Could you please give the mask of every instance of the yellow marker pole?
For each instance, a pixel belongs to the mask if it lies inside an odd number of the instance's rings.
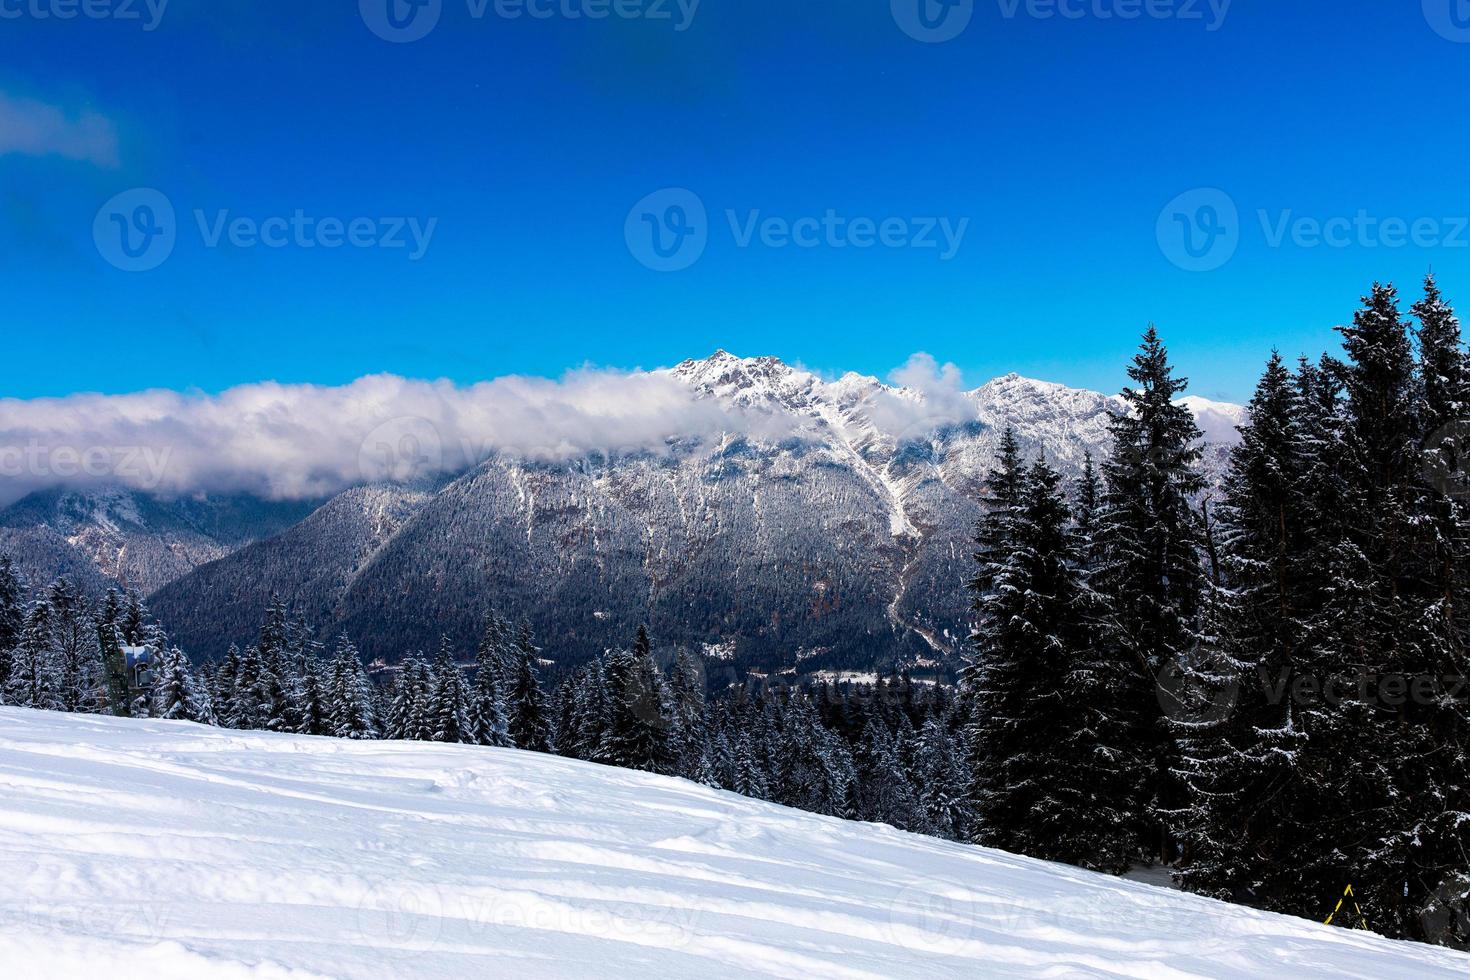
[[[1354,911],[1359,915],[1359,928],[1367,929],[1366,919],[1356,899],[1353,886],[1349,883],[1333,911],[1323,923],[1330,926],[1333,919],[1341,909],[1344,902],[1348,897],[1352,897]]]

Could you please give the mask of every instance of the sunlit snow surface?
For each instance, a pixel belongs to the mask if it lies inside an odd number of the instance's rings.
[[[0,708],[0,978],[420,977],[1082,977],[1465,977],[1470,957],[1267,914],[995,852],[792,811],[680,781],[506,750],[236,733],[178,723],[122,721]]]

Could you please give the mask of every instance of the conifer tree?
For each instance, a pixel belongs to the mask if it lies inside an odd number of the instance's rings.
[[[428,706],[428,719],[431,731],[429,740],[441,742],[473,742],[474,734],[468,712],[468,698],[460,668],[456,663],[451,640],[445,635],[441,639],[440,650],[433,668],[432,685]]]
[[[12,559],[7,555],[0,555],[0,703],[3,703],[3,687],[10,674],[13,650],[19,644],[25,623],[25,615],[22,598],[22,585]]]
[[[502,622],[493,615],[488,619],[484,634],[477,650],[474,686],[471,692],[469,709],[475,743],[485,746],[507,747],[512,745],[502,684],[503,666],[501,659],[501,649],[504,633]]]
[[[160,660],[150,694],[151,701],[149,717],[167,720],[179,720],[211,725],[217,724],[211,700],[206,690],[193,676],[187,656],[176,647],[159,654]]]
[[[705,754],[708,731],[705,683],[704,677],[693,657],[685,650],[681,649],[676,656],[672,670],[669,686],[673,709],[673,728],[671,738],[675,772],[688,778],[699,780],[699,770]]]
[[[430,708],[433,691],[433,676],[429,666],[419,655],[415,654],[404,659],[399,666],[389,713],[387,737],[398,740],[432,741],[434,733],[434,721]]]
[[[47,591],[52,648],[56,673],[57,695],[60,701],[60,710],[71,712],[87,711],[94,712],[98,709],[101,691],[102,666],[96,631],[85,596],[71,581],[63,577],[55,581]]]
[[[1206,579],[1202,558],[1203,535],[1193,498],[1206,487],[1198,468],[1201,434],[1189,409],[1176,403],[1188,381],[1174,376],[1165,347],[1151,325],[1127,373],[1136,386],[1123,388],[1124,412],[1115,414],[1110,425],[1112,447],[1103,468],[1104,494],[1099,523],[1101,560],[1093,581],[1110,608],[1107,642],[1127,669],[1120,679],[1123,709],[1117,720],[1128,727],[1124,756],[1139,759],[1138,839],[1140,852],[1166,862],[1177,856],[1163,828],[1165,814],[1177,808],[1183,793],[1176,780],[1176,744],[1156,698],[1158,677],[1188,661],[1199,642],[1199,617]]]
[[[609,657],[606,669],[609,692],[609,723],[599,755],[600,760],[618,766],[655,772],[668,772],[672,761],[669,748],[669,736],[672,723],[669,701],[662,676],[652,655],[650,641],[645,627],[640,626],[634,650],[615,653]]]
[[[528,625],[522,623],[517,640],[517,663],[511,691],[508,729],[515,746],[523,750],[547,752],[551,749],[550,726],[535,663],[539,655]]]
[[[62,710],[62,702],[58,687],[53,647],[49,604],[42,598],[32,603],[23,628],[21,638],[13,653],[10,675],[5,686],[5,703],[15,706],[44,710]]]
[[[1311,495],[1316,448],[1311,419],[1315,374],[1308,365],[1296,379],[1273,353],[1251,401],[1240,443],[1233,449],[1220,512],[1223,585],[1208,587],[1203,650],[1179,675],[1179,691],[1198,699],[1190,705],[1182,695],[1170,719],[1182,746],[1177,773],[1187,789],[1184,803],[1171,817],[1188,859],[1178,878],[1190,889],[1223,898],[1252,898],[1254,893],[1286,891],[1296,887],[1290,865],[1260,861],[1261,853],[1277,852],[1283,859],[1292,845],[1283,834],[1296,818],[1304,776],[1298,767],[1307,732],[1293,699],[1286,697],[1304,671],[1305,620],[1315,606],[1312,561],[1317,524]]]
[[[1094,598],[1080,571],[1080,550],[1060,488],[1060,475],[1040,460],[1026,473],[1005,563],[994,576],[991,592],[981,597],[975,673],[969,693],[971,715],[973,838],[979,844],[1116,873],[1125,869],[1134,852],[1132,809],[1136,802],[1136,767],[1130,753],[1126,673],[1094,631]]]
[[[340,634],[328,672],[328,723],[331,734],[337,737],[359,740],[379,737],[372,684],[362,666],[359,652],[345,634]]]

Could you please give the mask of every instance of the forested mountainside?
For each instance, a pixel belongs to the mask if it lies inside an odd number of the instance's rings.
[[[576,662],[620,643],[642,622],[670,642],[760,669],[953,665],[968,623],[966,595],[982,481],[1004,426],[1012,426],[1027,453],[1043,452],[1067,474],[1075,474],[1086,453],[1102,454],[1115,398],[1009,375],[938,405],[939,397],[852,374],[831,382],[772,358],[744,359],[721,352],[670,370],[703,397],[770,418],[769,434],[675,442],[663,453],[637,452],[546,464],[496,455],[436,492],[392,487],[347,491],[290,531],[187,574],[154,593],[150,603],[184,646],[207,656],[249,639],[272,592],[292,597],[325,633],[344,627],[370,657],[434,649],[442,632],[469,646],[492,606],[525,616],[549,648]],[[1235,407],[1200,401],[1195,413],[1229,414]],[[1223,445],[1209,452],[1209,467],[1223,459]]]

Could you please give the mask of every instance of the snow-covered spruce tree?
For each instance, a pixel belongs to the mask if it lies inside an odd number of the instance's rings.
[[[221,725],[232,727],[229,718],[235,683],[241,663],[242,655],[238,647],[232,643],[225,656],[221,659],[213,677],[214,684],[210,692]]]
[[[308,656],[305,661],[300,684],[300,721],[298,731],[302,734],[318,736],[332,735],[330,692],[325,670],[318,657]]]
[[[855,777],[855,769],[851,754],[842,739],[824,727],[805,694],[797,693],[791,697],[780,722],[780,750],[774,754],[774,767],[768,787],[772,801],[808,811],[834,816],[840,813],[848,785]]]
[[[918,786],[919,801],[934,835],[953,840],[968,840],[970,832],[967,799],[970,777],[953,739],[939,719],[932,717],[926,720],[918,738],[916,749],[917,770],[915,782]]]
[[[95,627],[86,597],[69,579],[63,577],[56,580],[47,590],[47,601],[50,611],[51,644],[55,659],[57,691],[61,709],[70,712],[96,712],[100,703],[102,672],[101,654]]]
[[[1167,719],[1181,746],[1176,772],[1188,792],[1170,819],[1186,860],[1178,876],[1187,888],[1222,898],[1252,901],[1262,893],[1290,893],[1301,886],[1288,855],[1297,844],[1285,833],[1300,817],[1305,776],[1300,767],[1307,731],[1289,693],[1303,670],[1304,620],[1317,603],[1313,549],[1319,527],[1313,495],[1320,446],[1310,416],[1317,403],[1315,370],[1306,365],[1296,379],[1273,353],[1250,403],[1240,442],[1232,451],[1219,518],[1219,555],[1223,582],[1209,586],[1203,619],[1205,640],[1197,655],[1184,661],[1169,694],[1178,698]]]
[[[609,723],[598,760],[620,767],[663,773],[670,772],[672,765],[669,740],[673,722],[667,690],[661,673],[653,657],[646,628],[640,626],[633,651],[618,651],[609,656],[606,669],[609,692]]]
[[[1192,501],[1206,486],[1197,466],[1202,435],[1189,409],[1174,402],[1187,387],[1187,380],[1174,377],[1167,352],[1154,327],[1150,326],[1127,373],[1136,385],[1122,390],[1125,410],[1114,415],[1110,427],[1112,446],[1103,467],[1104,493],[1098,528],[1100,561],[1092,583],[1107,601],[1109,627],[1099,641],[1111,648],[1124,669],[1116,691],[1119,710],[1112,720],[1128,728],[1121,748],[1124,758],[1139,759],[1135,805],[1138,854],[1167,862],[1176,856],[1164,826],[1164,814],[1178,808],[1183,792],[1172,772],[1176,767],[1176,744],[1161,712],[1157,692],[1158,677],[1191,658],[1199,642],[1199,613],[1206,582],[1201,521]]]
[[[9,555],[0,555],[0,689],[2,689],[10,671],[12,650],[18,645],[24,628],[25,614],[22,597],[23,587],[12,560]]]
[[[457,743],[474,741],[474,733],[468,710],[468,697],[463,677],[455,657],[451,640],[445,635],[441,640],[440,649],[433,667],[428,706],[428,718],[431,732],[428,740]]]
[[[1335,789],[1336,807],[1325,809],[1317,827],[1320,838],[1294,855],[1306,884],[1320,891],[1350,874],[1374,909],[1374,927],[1391,935],[1414,936],[1419,928],[1418,911],[1450,873],[1463,865],[1464,828],[1470,821],[1470,773],[1467,769],[1464,733],[1470,730],[1470,703],[1441,680],[1467,675],[1462,625],[1446,586],[1461,573],[1444,565],[1464,561],[1444,539],[1461,533],[1445,524],[1436,491],[1424,485],[1422,395],[1408,334],[1393,287],[1376,284],[1349,327],[1342,328],[1348,361],[1339,367],[1344,393],[1341,455],[1337,477],[1342,487],[1341,540],[1327,600],[1310,626],[1310,650],[1318,676],[1428,679],[1432,690],[1405,697],[1353,685],[1340,697],[1312,702],[1303,721],[1311,737],[1310,770],[1323,786]],[[1340,752],[1343,743],[1357,747],[1346,759]]]
[[[150,692],[150,717],[168,720],[180,720],[212,725],[217,723],[210,696],[193,676],[187,656],[176,647],[160,653],[155,679]]]
[[[991,580],[991,590],[979,598],[980,619],[972,680],[969,688],[972,761],[973,840],[984,845],[1115,873],[1125,869],[1134,853],[1133,807],[1137,782],[1130,738],[1127,673],[1095,631],[1097,598],[1084,582],[1078,545],[1056,471],[1040,460],[1027,471],[1012,526],[1008,555]]]
[[[985,509],[977,528],[975,557],[977,572],[968,584],[972,611],[978,624],[976,633],[970,638],[972,647],[982,650],[991,644],[990,630],[987,624],[986,605],[994,600],[998,582],[1010,562],[1024,476],[1021,455],[1013,430],[1008,427],[1003,431],[995,465],[985,479],[982,505]],[[962,700],[973,706],[980,681],[981,659],[973,655],[965,658],[958,677]],[[978,770],[980,747],[978,729],[968,725],[964,732],[963,751],[972,774]],[[982,787],[973,782],[967,791],[967,804],[972,811],[977,810]],[[849,735],[856,735],[848,724]],[[968,714],[975,721],[973,709]]]
[[[1467,413],[1470,409],[1470,367],[1467,363],[1459,321],[1452,308],[1444,299],[1434,277],[1431,273],[1424,281],[1425,296],[1411,308],[1418,323],[1419,371],[1422,398],[1421,425],[1426,435],[1432,435],[1448,424],[1467,421]]]
[[[686,650],[681,649],[676,655],[669,684],[674,716],[674,729],[672,735],[672,748],[676,773],[697,781],[708,738],[707,706],[704,676],[694,659]]]
[[[379,734],[372,683],[363,668],[359,652],[344,632],[339,636],[327,673],[328,726],[331,734],[337,737],[358,740],[376,739]]]
[[[222,719],[227,727],[243,730],[266,730],[275,711],[273,692],[278,685],[274,676],[266,667],[259,649],[252,646],[242,652],[235,667],[233,679]]]
[[[45,710],[62,710],[53,648],[49,605],[43,598],[32,603],[25,621],[20,640],[13,653],[10,674],[5,686],[5,703],[14,706]]]
[[[859,818],[865,821],[888,824],[899,829],[922,833],[930,831],[927,819],[919,803],[912,784],[903,771],[894,738],[875,717],[870,716],[855,753],[858,775]]]
[[[388,717],[386,737],[395,740],[431,740],[434,732],[430,704],[433,687],[433,676],[428,664],[416,653],[403,659],[397,672]]]
[[[602,659],[593,660],[573,676],[569,683],[572,689],[570,693],[569,725],[560,729],[557,747],[562,754],[586,761],[597,760],[608,728],[610,709],[606,675]]]
[[[474,685],[469,694],[469,710],[473,731],[473,741],[481,746],[508,747],[513,744],[508,731],[508,723],[502,678],[503,674],[502,650],[504,635],[504,622],[492,614],[487,621],[486,627],[476,653]]]
[[[536,647],[528,624],[523,623],[517,633],[516,666],[512,681],[508,723],[509,734],[516,747],[525,750],[541,752],[551,752],[550,722],[536,667],[539,651]]]

